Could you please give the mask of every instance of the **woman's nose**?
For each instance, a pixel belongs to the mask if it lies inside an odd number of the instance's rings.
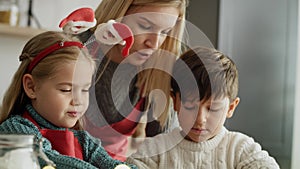
[[[160,47],[161,43],[161,35],[157,33],[152,33],[148,34],[148,37],[145,43],[146,43],[147,47],[154,49],[158,49]]]

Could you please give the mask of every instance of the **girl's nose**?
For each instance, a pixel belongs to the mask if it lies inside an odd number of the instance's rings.
[[[82,104],[82,99],[81,92],[73,92],[72,95],[72,100],[71,104],[74,106],[77,106]]]

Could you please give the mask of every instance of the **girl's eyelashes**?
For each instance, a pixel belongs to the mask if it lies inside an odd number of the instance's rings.
[[[83,89],[82,92],[89,92],[89,89]]]
[[[60,89],[60,91],[65,92],[71,92],[73,90],[69,89]]]
[[[87,85],[83,87],[82,91],[85,92],[89,92],[91,85]]]
[[[58,89],[62,92],[71,92],[73,90],[71,89]],[[80,91],[85,92],[89,92],[89,88],[90,90],[89,86],[88,88],[83,89]]]

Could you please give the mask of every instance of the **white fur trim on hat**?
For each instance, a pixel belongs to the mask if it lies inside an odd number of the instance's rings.
[[[86,27],[91,28],[95,26],[97,22],[95,18],[94,17],[94,21],[93,22],[83,21],[68,21],[67,24],[69,24],[71,26],[82,26]]]
[[[114,27],[113,24],[116,23],[114,20],[109,20],[107,23],[107,27],[110,32],[116,37],[118,37],[122,39],[122,37],[120,37],[119,33],[117,31]]]

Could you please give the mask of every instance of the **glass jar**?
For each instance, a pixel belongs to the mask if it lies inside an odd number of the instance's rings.
[[[8,24],[12,26],[16,26],[18,22],[19,14],[19,10],[18,5],[16,0],[0,0],[0,23],[3,23]]]
[[[42,143],[39,144],[34,141],[36,136],[32,135],[21,135],[3,134],[5,135],[0,135],[0,169],[40,169],[40,167],[37,156],[38,157],[39,156],[43,159],[48,163],[48,166],[54,166],[53,162],[49,160],[45,154],[41,151],[41,147],[40,144]]]

